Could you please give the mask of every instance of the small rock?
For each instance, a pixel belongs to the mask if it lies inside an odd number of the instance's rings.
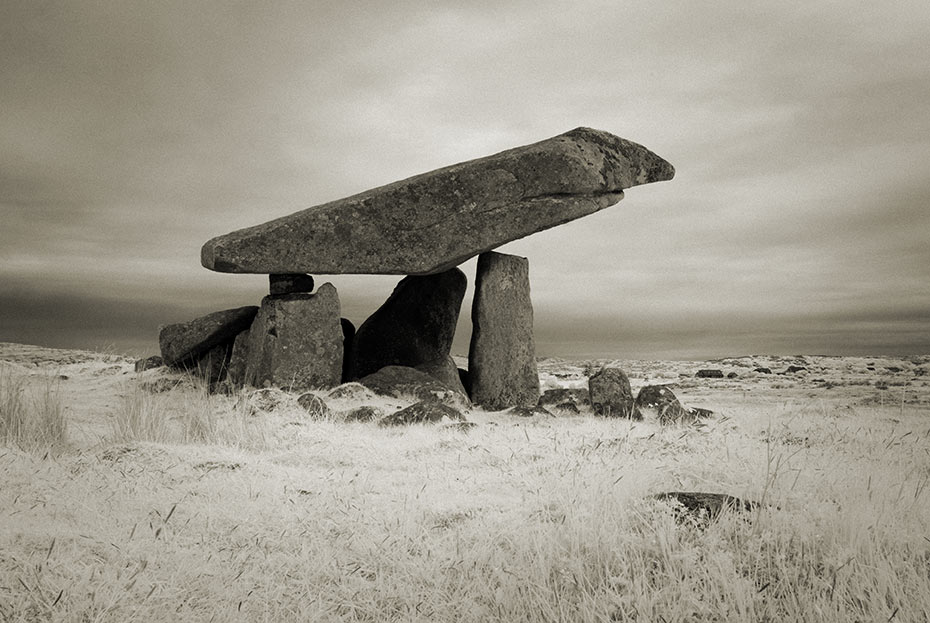
[[[456,421],[465,419],[459,411],[436,400],[422,400],[383,418],[379,421],[379,425],[384,427],[429,422],[437,422],[446,418]]]
[[[699,378],[723,378],[724,376],[723,372],[718,369],[702,369],[698,370],[695,376]]]
[[[380,395],[400,398],[414,397],[420,400],[426,400],[437,399],[449,406],[460,411],[468,410],[471,405],[466,397],[428,374],[407,366],[387,366],[359,380],[360,383]]]
[[[358,382],[344,383],[334,388],[327,393],[327,398],[331,400],[343,400],[357,402],[362,402],[374,398],[376,394],[372,390]]]
[[[163,366],[164,362],[162,356],[154,355],[149,357],[137,360],[134,365],[134,371],[138,373],[147,370]]]
[[[635,404],[644,414],[648,413],[654,416],[659,423],[664,425],[689,422],[692,416],[682,405],[671,389],[664,385],[648,385],[641,388],[636,398]]]
[[[268,388],[258,389],[249,393],[245,396],[245,400],[249,408],[249,413],[254,414],[258,412],[274,412],[286,405],[290,400],[290,396],[285,392],[277,388],[270,387]]]
[[[693,417],[693,419],[702,419],[711,417],[715,414],[713,411],[708,409],[696,407],[687,407],[686,409]]]
[[[698,492],[686,492],[676,491],[660,493],[650,496],[651,499],[666,501],[677,505],[682,509],[682,513],[690,515],[698,519],[715,519],[725,507],[735,511],[752,511],[759,505],[755,502],[743,500],[727,494]]]
[[[531,417],[536,416],[555,417],[550,411],[543,407],[537,405],[531,406],[524,406],[520,406],[512,407],[506,412],[510,415],[521,417]]]
[[[283,295],[295,293],[311,293],[314,288],[314,280],[312,276],[302,273],[277,274],[273,273],[269,275],[270,295]]]
[[[365,405],[350,409],[341,413],[343,419],[347,422],[367,422],[382,418],[384,411],[378,407],[368,405]]]
[[[620,368],[612,367],[604,367],[589,378],[589,387],[590,401],[595,414],[610,417],[630,418],[636,420],[642,420],[642,414],[636,406],[628,378]]]
[[[547,390],[541,395],[537,403],[541,407],[555,406],[564,409],[564,405],[568,403],[575,407],[575,412],[577,412],[579,407],[591,407],[589,391],[581,388],[557,388]]]
[[[766,374],[772,374],[772,370],[770,368],[766,367],[755,367],[753,371],[757,373]]]
[[[306,411],[309,417],[313,419],[321,419],[329,417],[331,413],[330,409],[322,399],[313,393],[307,392],[297,397],[297,404]]]
[[[728,379],[734,379],[738,377],[738,374],[735,372],[731,372],[726,375]]]

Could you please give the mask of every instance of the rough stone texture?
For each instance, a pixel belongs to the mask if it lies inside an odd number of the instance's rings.
[[[227,369],[226,380],[229,389],[234,390],[242,386],[244,382],[248,356],[248,350],[250,330],[246,330],[238,334],[234,340]]]
[[[313,393],[308,392],[300,395],[297,399],[297,403],[307,414],[312,419],[322,419],[330,416],[331,412],[329,408],[321,398]]]
[[[259,308],[254,306],[242,307],[214,312],[187,322],[167,325],[161,328],[159,334],[159,347],[166,366],[184,367],[194,362],[216,346],[232,341],[237,334],[250,327]]]
[[[413,396],[421,400],[438,400],[451,407],[463,412],[471,407],[468,399],[457,391],[449,387],[430,375],[410,367],[402,366],[386,366],[377,372],[362,378],[358,382],[380,395],[400,398]]]
[[[143,371],[160,367],[165,365],[162,356],[155,355],[142,359],[136,360],[134,364],[134,371],[138,373]]]
[[[357,329],[351,351],[353,378],[361,378],[391,364],[414,367],[448,358],[468,280],[460,269],[455,268],[434,275],[406,277],[399,282],[388,299]]]
[[[281,295],[295,293],[309,293],[313,291],[315,283],[312,276],[302,273],[288,273],[286,274],[269,274],[269,289],[271,295]]]
[[[589,378],[589,391],[591,404],[595,414],[612,417],[630,418],[636,420],[642,420],[642,414],[636,406],[629,381],[626,375],[620,368],[610,367],[605,367]]]
[[[653,415],[660,424],[667,424],[687,422],[692,419],[689,413],[682,405],[672,390],[665,385],[649,385],[641,388],[635,400],[635,404],[643,414]]]
[[[624,188],[673,178],[674,167],[642,146],[599,130],[579,128],[553,138],[433,171],[211,239],[202,247],[201,260],[204,267],[221,272],[254,273],[369,273],[418,275],[434,273],[454,267],[471,257],[505,243],[604,209],[622,199]]]
[[[472,402],[490,409],[500,409],[515,406],[531,406],[537,403],[540,393],[533,333],[533,315],[528,274],[528,262],[526,258],[492,252],[480,254],[478,261],[475,290],[471,317],[473,326],[469,354],[469,381]]]
[[[676,491],[674,492],[665,492],[649,496],[653,499],[670,502],[678,506],[683,512],[693,516],[698,519],[714,519],[726,508],[735,511],[750,511],[759,506],[757,502],[746,500],[727,494],[720,493],[690,492]]]
[[[456,391],[466,398],[468,397],[465,387],[462,383],[459,371],[452,357],[448,356],[439,359],[414,366],[415,369],[426,373],[435,378],[450,388]]]
[[[542,407],[548,407],[552,406],[558,408],[571,410],[571,407],[565,407],[569,404],[575,407],[575,412],[582,407],[590,407],[590,398],[589,391],[585,389],[575,388],[557,388],[546,390],[540,397],[537,404]]]
[[[770,368],[766,367],[755,367],[753,371],[758,373],[765,374],[772,374],[772,370]]]
[[[332,400],[339,400],[360,402],[374,398],[375,394],[372,390],[358,382],[348,382],[340,385],[332,389],[327,395],[327,399]]]
[[[226,378],[227,371],[231,356],[233,346],[233,342],[225,342],[214,347],[200,357],[193,366],[188,367],[207,382],[209,392],[215,392]]]
[[[381,419],[385,412],[379,407],[368,405],[364,405],[347,410],[341,413],[345,422],[367,422]]]
[[[341,381],[343,356],[343,336],[340,321],[340,305],[335,287],[328,283],[321,285],[316,294],[301,293],[265,297],[250,331],[246,371],[244,381],[246,385],[260,387],[270,385],[301,391],[338,385]]]
[[[240,400],[244,401],[245,407],[250,415],[252,415],[262,412],[270,413],[275,412],[284,408],[290,404],[292,400],[291,396],[282,390],[275,387],[269,387],[255,390],[241,397]]]
[[[423,400],[393,413],[380,420],[378,426],[394,426],[430,422],[438,422],[446,418],[455,421],[465,420],[461,413],[455,409],[436,400]]]
[[[698,372],[694,375],[698,378],[723,378],[724,376],[723,372],[718,369],[702,369],[697,371]]]

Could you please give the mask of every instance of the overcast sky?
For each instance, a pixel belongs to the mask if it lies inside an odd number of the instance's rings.
[[[930,5],[925,0],[770,2],[541,1],[495,2],[213,2],[118,0],[6,0],[0,4],[0,341],[156,353],[157,326],[228,307],[257,303],[267,291],[267,277],[213,273],[199,266],[200,246],[214,236],[433,169],[553,136],[584,124],[643,144],[677,167],[674,181],[631,188],[619,205],[500,248],[529,258],[538,355],[693,358],[754,353],[867,354],[930,353]],[[345,314],[358,325],[389,294],[398,277],[318,276],[337,285]],[[456,352],[467,350],[471,289],[463,307]],[[474,260],[462,266],[473,282]]]

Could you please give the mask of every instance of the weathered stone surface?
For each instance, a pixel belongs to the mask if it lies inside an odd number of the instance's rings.
[[[156,355],[142,359],[136,360],[134,364],[134,371],[138,373],[143,371],[160,367],[164,365],[163,357]]]
[[[471,407],[467,398],[430,375],[410,367],[402,366],[387,366],[376,372],[362,378],[358,382],[380,395],[401,398],[414,396],[420,400],[438,400],[451,407],[463,412]]]
[[[269,274],[269,289],[271,295],[280,295],[296,293],[309,293],[313,291],[315,283],[312,276],[302,273],[287,273],[285,274]]]
[[[755,367],[753,371],[758,373],[765,374],[772,374],[772,370],[770,368],[766,367]]]
[[[642,414],[636,406],[629,381],[626,375],[620,368],[612,367],[604,367],[589,378],[589,391],[591,404],[595,414],[612,417],[630,418],[636,420],[642,420]]]
[[[233,342],[228,342],[217,345],[199,357],[194,365],[187,368],[196,373],[207,382],[208,389],[211,393],[217,390],[221,382],[225,380],[233,346]]]
[[[246,385],[260,387],[269,385],[301,391],[338,385],[341,381],[343,356],[343,336],[340,321],[340,306],[336,288],[327,282],[319,288],[316,294],[299,293],[280,296],[268,296],[264,298],[249,334],[247,363],[244,381]]]
[[[297,397],[297,403],[307,414],[311,419],[322,419],[330,416],[331,412],[326,403],[318,396],[309,392],[307,392]]]
[[[233,344],[227,369],[226,379],[227,385],[230,390],[234,390],[242,386],[244,382],[248,356],[248,350],[250,330],[246,329],[235,337]]]
[[[415,369],[426,373],[435,378],[450,388],[456,391],[467,399],[468,395],[462,382],[459,370],[451,356],[447,356],[439,359],[414,366]]]
[[[579,128],[553,138],[433,171],[211,239],[202,247],[201,258],[204,267],[221,272],[254,273],[369,273],[414,275],[440,272],[505,243],[601,210],[620,201],[625,188],[673,178],[674,167],[642,146],[599,130]]]
[[[590,396],[588,390],[579,388],[556,388],[547,390],[543,392],[539,399],[537,404],[542,407],[549,407],[551,406],[562,409],[566,409],[565,405],[570,404],[575,407],[575,412],[577,412],[579,407],[590,407]]]
[[[679,507],[683,513],[687,513],[697,519],[715,519],[725,508],[735,511],[753,511],[758,505],[757,501],[745,500],[728,494],[718,493],[671,491],[652,495],[651,498],[671,503]]]
[[[434,275],[406,277],[399,282],[388,299],[357,329],[351,351],[353,378],[359,378],[375,372],[386,366],[397,365],[414,367],[448,358],[467,282],[461,270],[454,268]]]
[[[724,376],[723,372],[718,369],[702,369],[697,371],[694,377],[701,378],[723,378]]]
[[[166,366],[183,366],[193,363],[203,355],[218,345],[232,341],[237,334],[250,327],[259,308],[254,306],[242,307],[214,312],[187,322],[167,325],[161,328],[159,334],[159,347]]]
[[[385,412],[379,407],[368,405],[363,405],[358,407],[352,408],[340,413],[345,422],[367,422],[381,419]]]
[[[478,260],[475,290],[471,317],[473,326],[469,354],[469,381],[472,402],[490,409],[499,409],[515,406],[531,406],[537,403],[540,393],[533,333],[533,315],[528,274],[528,262],[526,258],[492,252],[482,253]]]
[[[454,421],[465,420],[461,413],[455,409],[436,400],[423,400],[393,413],[380,420],[378,424],[382,427],[441,421],[445,418]]]
[[[327,400],[335,400],[359,402],[374,398],[375,394],[372,390],[358,382],[348,382],[340,385],[332,389],[327,395]]]
[[[672,390],[664,385],[649,385],[641,388],[634,403],[644,415],[652,415],[661,424],[685,423],[694,419],[689,411],[684,408]]]

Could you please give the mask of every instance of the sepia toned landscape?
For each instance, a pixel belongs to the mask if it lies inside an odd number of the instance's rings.
[[[386,416],[418,399],[378,396],[356,383],[313,392],[326,406],[325,415],[301,407],[300,393],[269,389],[210,394],[199,378],[162,367],[135,372],[133,359],[114,354],[52,349],[7,343],[0,345],[0,427],[0,619],[7,621],[488,621],[925,621],[930,604],[930,357],[742,357],[708,361],[538,361],[541,389],[586,388],[589,373],[607,364],[625,370],[635,391],[648,384],[667,385],[685,405],[711,409],[714,414],[693,424],[660,425],[648,411],[641,422],[555,408],[526,417],[510,411],[468,410],[465,419],[394,427],[347,419],[365,405]],[[698,511],[658,494],[691,491],[723,493],[748,503]],[[699,370],[720,370],[721,378],[696,376]]]

